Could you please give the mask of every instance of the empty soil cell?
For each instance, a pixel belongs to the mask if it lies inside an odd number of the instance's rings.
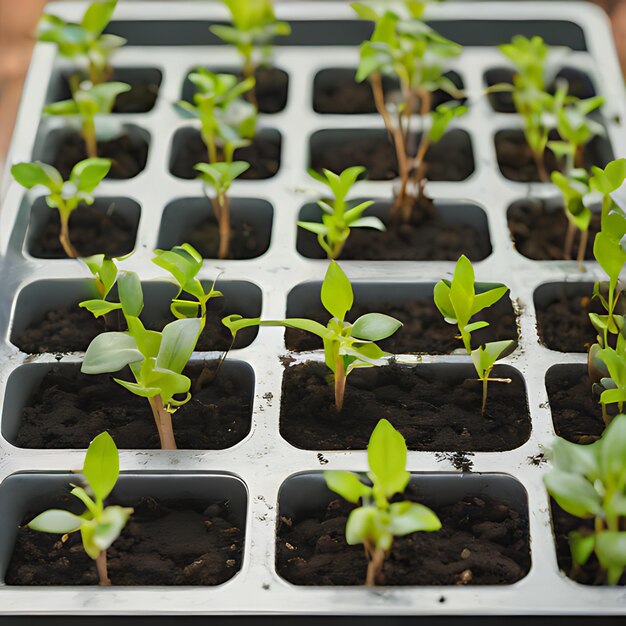
[[[280,166],[281,156],[281,143],[280,136],[276,133],[258,133],[250,145],[236,150],[233,159],[247,161],[251,167],[241,175],[240,179],[257,180],[270,178],[276,174]],[[174,176],[188,180],[197,178],[200,173],[193,168],[197,163],[208,163],[208,151],[198,131],[194,129],[185,129],[174,141],[173,156],[170,165],[170,171]]]
[[[556,545],[558,565],[563,572],[578,583],[586,585],[606,585],[606,574],[600,567],[596,557],[592,554],[588,562],[576,572],[572,572],[572,561],[568,538],[569,532],[587,530],[593,533],[593,520],[581,519],[573,516],[561,509],[555,501],[551,498],[551,508],[552,522]],[[622,586],[626,585],[626,571],[620,579],[618,584]]]
[[[430,200],[425,200],[415,207],[409,222],[400,224],[387,224],[387,229],[383,232],[369,228],[355,228],[351,230],[350,235],[340,255],[338,260],[373,260],[456,261],[462,253],[473,261],[484,260],[492,251],[489,235],[472,224],[444,219]],[[325,258],[325,254],[318,244],[316,235],[299,227],[298,231],[297,248],[298,252],[307,258]]]
[[[564,243],[569,223],[563,208],[547,208],[544,201],[537,199],[522,200],[513,204],[508,210],[508,223],[512,238],[516,248],[523,256],[535,260],[562,260],[564,256]],[[600,213],[594,213],[590,224],[588,241],[585,252],[585,260],[593,260],[593,244],[595,236],[600,231]],[[572,250],[572,256],[576,259],[581,234],[577,231]]]
[[[158,449],[160,445],[154,420],[147,400],[131,393],[113,380],[113,376],[127,380],[133,379],[129,371],[110,375],[88,375],[80,373],[79,367],[55,367],[47,373],[22,410],[21,420],[15,442],[18,447],[44,449],[87,448],[91,440],[102,431],[107,430],[120,449]],[[217,362],[207,362],[207,381],[201,390],[194,389],[204,366],[196,363],[184,371],[192,380],[192,399],[173,414],[173,428],[179,449],[225,449],[241,441],[249,433],[251,422],[251,398],[253,391],[240,370],[230,372],[219,371],[215,377]]]
[[[128,179],[134,177],[144,170],[147,161],[148,145],[141,137],[124,134],[116,138],[104,141],[98,141],[98,157],[112,159],[112,165],[107,178],[116,179]],[[68,133],[61,137],[59,143],[56,147],[52,165],[58,169],[64,179],[68,179],[72,169],[78,162],[87,158],[87,154],[84,141],[79,133]]]
[[[568,85],[568,93],[582,99],[593,97],[596,93],[592,82],[588,75],[581,71],[573,68],[563,68],[557,75],[555,80],[548,87],[549,93],[554,93],[556,80],[562,79],[567,81]],[[502,113],[516,113],[511,92],[495,92],[488,94],[489,101],[494,111]],[[495,68],[488,70],[485,74],[485,81],[488,87],[501,83],[512,84],[515,71],[509,68]]]
[[[313,107],[316,112],[324,114],[372,114],[377,113],[370,82],[357,83],[355,79],[355,69],[343,69],[324,69],[316,75],[314,83]],[[444,103],[454,100],[450,95],[438,89],[433,95],[431,110]],[[387,99],[399,90],[398,83],[386,77],[383,81],[383,86]],[[447,72],[446,76],[451,79],[459,90],[463,88],[462,78],[455,72]]]
[[[387,314],[401,321],[403,325],[393,336],[376,343],[384,350],[393,354],[410,353],[448,354],[459,348],[463,345],[457,337],[458,331],[456,327],[445,322],[432,300],[411,300],[404,303],[392,304],[383,302],[365,305],[356,306],[347,314],[347,321],[353,322],[362,315],[374,312]],[[489,309],[485,314],[476,318],[489,321],[490,327],[475,332],[472,336],[476,346],[489,341],[517,338],[516,317],[512,305]],[[285,334],[285,341],[287,349],[295,351],[305,351],[322,349],[321,339],[314,335],[295,329],[287,328]],[[318,308],[303,312],[297,311],[290,317],[301,317],[327,324],[330,316],[320,304]]]
[[[539,176],[532,152],[526,141],[523,130],[499,130],[495,136],[495,145],[498,164],[501,172],[508,179],[518,182],[540,182]],[[588,170],[593,166],[605,167],[612,158],[611,150],[606,139],[596,137],[584,147],[584,167]],[[546,149],[544,160],[547,171],[551,172],[560,170],[559,162],[550,150]],[[551,136],[552,139],[558,139],[558,136]]]
[[[568,294],[567,288],[565,284],[561,293],[551,302],[546,305],[536,306],[537,328],[540,340],[547,348],[555,351],[580,353],[587,352],[590,345],[596,341],[596,332],[589,319],[589,312],[600,313],[604,312],[598,300],[591,298],[591,285],[588,295]]]
[[[371,180],[391,180],[397,178],[398,174],[395,150],[388,138],[385,129],[379,131],[347,130],[320,131],[312,137],[310,162],[313,169],[321,171],[324,167],[334,172],[340,172],[349,167],[357,165],[365,166],[367,171],[366,177]],[[463,130],[452,130],[428,150],[426,158],[426,179],[433,181],[462,181],[469,177],[474,170],[474,162],[470,138]]]
[[[515,583],[528,573],[530,566],[528,522],[527,515],[489,498],[468,497],[449,505],[431,505],[426,498],[419,499],[412,495],[410,486],[405,496],[433,508],[443,524],[441,530],[434,532],[419,532],[396,538],[383,567],[381,585],[503,585]],[[333,500],[318,515],[298,520],[281,517],[278,528],[277,551],[277,570],[282,577],[295,585],[364,585],[367,563],[362,545],[347,545],[345,537],[346,519],[354,506],[344,501]]]
[[[555,431],[557,435],[577,444],[585,444],[594,442],[601,436],[605,428],[598,396],[592,392],[592,383],[588,375],[586,366],[566,366],[554,366],[546,373],[546,385]]]
[[[115,211],[115,201],[108,203],[103,199],[90,206],[82,204],[71,213],[69,221],[70,241],[83,257],[102,253],[111,257],[123,256],[133,251],[135,245],[137,229],[137,224],[131,224],[119,211]],[[48,259],[63,259],[68,258],[59,241],[60,221],[58,211],[50,211],[46,225],[29,241],[29,252],[33,257]]]
[[[233,523],[226,501],[209,504],[192,501],[164,501],[148,498],[122,503],[133,508],[134,512],[120,536],[107,551],[108,573],[113,585],[218,585],[232,578],[241,567],[244,536],[242,530]],[[71,534],[62,542],[59,535],[35,532],[22,525],[18,530],[14,551],[6,575],[6,585],[98,585],[96,563],[85,554],[79,532]],[[76,498],[59,496],[56,506],[81,514],[82,510]],[[38,513],[34,512],[24,517],[23,524],[28,522]]]
[[[500,451],[513,449],[523,444],[530,436],[530,422],[524,384],[520,374],[509,368],[496,368],[493,375],[497,377],[512,376],[512,383],[490,383],[486,414],[481,416],[482,388],[471,369],[427,366],[405,367],[394,365],[355,371],[348,378],[343,411],[337,415],[329,369],[324,364],[310,362],[285,368],[283,380],[280,431],[282,436],[295,447],[311,450],[365,450],[372,431],[380,419],[386,418],[404,435],[409,449],[429,451]]]

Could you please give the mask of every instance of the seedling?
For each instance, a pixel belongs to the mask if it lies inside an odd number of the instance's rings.
[[[111,54],[126,43],[125,39],[115,35],[103,33],[110,21],[118,0],[99,0],[90,4],[87,8],[80,23],[69,23],[56,16],[44,14],[39,23],[38,41],[55,43],[58,47],[60,55],[70,59],[78,59],[86,63],[88,70],[88,77],[92,83],[97,84],[105,82],[112,74],[110,63]],[[81,79],[74,75],[69,83],[74,92]]]
[[[29,163],[19,163],[12,166],[11,171],[13,177],[21,185],[28,189],[41,185],[45,187],[49,192],[46,196],[46,204],[52,208],[56,208],[59,212],[60,224],[59,240],[67,256],[74,259],[80,255],[71,242],[69,230],[69,219],[72,212],[82,203],[90,205],[95,201],[92,195],[111,167],[111,160],[99,158],[90,158],[77,163],[73,168],[70,174],[69,180],[65,181],[56,168],[40,161]]]
[[[272,42],[276,36],[287,36],[292,32],[288,23],[276,19],[272,0],[222,0],[230,12],[232,17],[233,26],[215,25],[210,27],[211,32],[227,43],[235,46],[243,59],[243,72],[244,78],[253,77],[260,60],[266,59],[270,56]]]
[[[62,509],[50,509],[40,514],[28,524],[28,528],[40,532],[64,535],[62,541],[66,541],[66,535],[80,531],[84,549],[88,556],[96,562],[100,585],[110,586],[111,582],[108,576],[107,561],[107,550],[119,536],[133,512],[133,509],[114,505],[105,507],[104,502],[115,486],[119,475],[119,453],[113,440],[107,432],[103,432],[92,441],[87,451],[82,471],[90,493],[83,487],[72,485],[71,494],[76,497],[86,506],[86,510],[80,516]]]
[[[205,192],[211,203],[214,215],[218,223],[219,235],[219,245],[218,256],[221,260],[228,258],[230,251],[231,225],[230,216],[230,202],[227,194],[234,180],[248,170],[250,166],[246,161],[232,161],[234,162],[199,163],[194,166],[196,170],[200,172],[200,179],[203,183]],[[214,191],[215,195],[209,194],[209,188]]]
[[[389,316],[378,313],[371,313],[363,315],[352,324],[344,320],[346,315],[353,305],[354,297],[350,281],[335,261],[331,261],[325,276],[321,290],[321,302],[332,317],[326,326],[312,320],[296,318],[281,320],[262,320],[258,318],[245,319],[238,315],[231,315],[223,319],[223,323],[230,329],[234,339],[239,330],[253,326],[281,326],[299,329],[316,335],[323,340],[326,366],[334,373],[334,393],[336,410],[340,413],[343,407],[347,376],[357,368],[378,366],[382,358],[390,355],[379,348],[375,342],[391,336],[402,326],[401,322]]]
[[[626,533],[623,529],[626,516],[626,415],[618,415],[606,429],[601,439],[589,445],[574,444],[558,437],[549,454],[555,468],[543,478],[549,493],[561,508],[577,518],[594,520],[593,529],[582,528],[569,534],[569,541],[573,564],[571,575],[574,579],[594,552],[609,584],[614,585],[618,583],[626,567]]]
[[[406,471],[407,448],[404,437],[385,419],[381,419],[372,433],[368,446],[368,462],[370,470],[367,475],[371,486],[363,482],[360,476],[348,471],[334,470],[324,471],[327,487],[346,500],[359,506],[350,513],[346,526],[346,540],[349,545],[363,544],[368,561],[366,585],[371,587],[380,581],[384,561],[392,546],[395,537],[421,531],[432,532],[441,529],[441,523],[435,512],[423,505],[408,500],[389,502],[394,495],[403,493],[410,480],[410,473]]]
[[[378,13],[374,8],[362,3],[351,3],[360,18],[375,22],[372,38],[361,45],[359,66],[355,77],[358,82],[370,79],[376,107],[394,144],[400,176],[400,189],[396,197],[392,217],[408,223],[416,198],[409,190],[410,183],[417,189],[417,199],[422,198],[425,181],[426,165],[425,158],[430,146],[440,140],[451,121],[467,112],[467,108],[457,102],[440,105],[432,114],[432,121],[429,131],[425,127],[425,121],[430,111],[433,93],[440,89],[457,98],[464,96],[450,79],[445,76],[441,64],[442,59],[460,54],[461,46],[441,36],[420,19],[425,2],[404,2],[410,18],[402,18],[398,13],[388,10]],[[398,102],[387,102],[382,81],[383,76],[395,77],[399,81],[401,89]],[[417,148],[412,146],[411,119],[415,114],[421,115],[423,131]]]
[[[486,409],[488,386],[489,381],[511,383],[511,378],[491,378],[490,376],[497,360],[508,350],[515,345],[515,341],[509,340],[490,342],[473,349],[471,343],[472,333],[490,325],[485,321],[471,321],[477,314],[498,302],[508,291],[507,286],[500,284],[476,284],[473,266],[463,254],[457,262],[452,281],[444,279],[434,286],[434,302],[447,323],[457,325],[464,347],[471,358],[483,388],[482,411],[483,416]],[[478,286],[481,291],[475,293]]]
[[[97,139],[95,121],[95,115],[111,113],[115,100],[119,94],[129,91],[131,87],[127,83],[115,82],[96,84],[85,81],[75,91],[72,99],[57,102],[47,105],[43,110],[44,114],[65,116],[70,115],[77,116],[81,119],[82,135],[85,142],[87,156],[92,157],[97,157]]]
[[[298,221],[299,226],[317,235],[318,242],[330,260],[338,258],[349,236],[351,228],[366,227],[384,231],[385,227],[379,218],[373,216],[363,217],[363,212],[374,203],[368,200],[351,207],[346,199],[358,177],[365,172],[365,168],[361,166],[348,168],[338,175],[327,169],[323,169],[323,176],[310,168],[309,175],[330,189],[333,196],[332,200],[318,200],[318,206],[323,210],[322,223]]]

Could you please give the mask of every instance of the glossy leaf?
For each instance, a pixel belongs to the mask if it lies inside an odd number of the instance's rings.
[[[105,500],[113,489],[117,481],[119,474],[119,454],[116,446],[112,438],[107,432],[103,432],[96,437],[91,443],[86,454],[82,471],[99,502]]]
[[[408,483],[410,475],[405,469],[407,452],[406,444],[403,436],[385,419],[381,419],[373,431],[368,447],[368,461],[371,471],[375,477],[375,487],[379,486],[382,492],[386,497],[390,497],[397,493],[402,493]]]
[[[40,514],[28,523],[28,527],[33,530],[40,532],[59,534],[66,534],[74,532],[79,529],[84,519],[67,511],[56,509],[51,509]]]
[[[321,301],[326,310],[334,317],[341,321],[343,321],[347,312],[351,309],[354,301],[352,287],[349,280],[341,268],[335,261],[331,261],[324,279],[321,290]]]
[[[129,364],[143,359],[143,355],[137,348],[135,339],[127,333],[115,332],[107,332],[99,335],[94,338],[87,349],[81,369],[84,374],[98,374],[118,371]]]
[[[378,341],[389,337],[404,325],[394,318],[385,314],[375,313],[370,313],[362,316],[356,320],[352,327],[352,336],[361,339],[372,341]]]
[[[361,498],[368,496],[371,492],[371,488],[363,484],[357,475],[351,472],[338,470],[328,470],[324,472],[324,477],[326,484],[330,490],[336,493],[346,500],[353,503],[357,504]]]

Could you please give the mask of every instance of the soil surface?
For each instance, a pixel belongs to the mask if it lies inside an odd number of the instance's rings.
[[[527,143],[522,130],[504,130],[496,132],[495,143],[497,159],[502,174],[508,179],[519,182],[540,182],[539,176],[531,150]],[[584,167],[588,170],[593,166],[605,167],[606,160],[601,153],[603,144],[596,138],[584,147]],[[560,171],[561,167],[555,156],[550,150],[546,149],[544,160],[547,172]],[[558,139],[558,136],[551,135],[551,139]]]
[[[442,529],[436,532],[419,532],[396,538],[385,563],[379,585],[498,585],[515,583],[526,575],[530,567],[528,516],[502,503],[486,498],[468,497],[449,505],[432,505],[427,498],[418,499],[407,490],[407,497],[432,507],[442,521]],[[364,585],[367,566],[363,546],[346,544],[345,536],[347,517],[354,506],[344,501],[334,500],[317,516],[298,520],[280,517],[277,542],[277,569],[279,574],[295,585]]]
[[[348,314],[347,321],[353,322],[362,315],[374,312],[387,314],[401,321],[405,325],[389,338],[376,343],[384,350],[394,354],[413,353],[447,354],[462,346],[462,342],[457,338],[458,332],[456,326],[447,324],[431,299],[427,300],[411,300],[405,303],[393,304],[383,302],[378,304],[355,306]],[[516,318],[509,299],[509,305],[492,307],[483,315],[477,316],[475,321],[488,320],[492,326],[473,333],[472,338],[476,346],[489,341],[517,338]],[[322,349],[322,340],[316,336],[296,329],[287,328],[285,335],[286,347],[290,350],[301,351]],[[320,303],[318,307],[302,313],[298,311],[294,316],[315,320],[326,325],[330,316]]]
[[[287,367],[283,378],[280,432],[284,438],[298,448],[313,450],[337,450],[366,449],[372,431],[380,419],[386,418],[404,435],[409,449],[431,451],[500,451],[514,449],[526,441],[530,434],[530,423],[524,385],[521,377],[516,376],[510,384],[490,383],[486,414],[481,416],[482,388],[479,382],[464,375],[456,375],[448,381],[442,378],[443,371],[452,376],[450,370],[391,365],[352,372],[348,378],[344,407],[340,416],[336,413],[330,372],[323,363],[310,363]],[[492,375],[501,376],[497,367]]]
[[[569,532],[586,529],[593,531],[593,520],[584,520],[573,516],[561,509],[555,501],[551,499],[551,511],[556,544],[557,558],[559,566],[570,578],[574,578],[578,583],[589,585],[606,585],[606,576],[600,567],[596,557],[592,555],[587,563],[576,573],[572,571],[572,562],[568,539]],[[619,585],[626,585],[626,571],[619,580]]]
[[[487,233],[483,233],[473,226],[455,221],[451,222],[443,219],[431,202],[429,206],[422,203],[420,207],[416,205],[409,223],[394,225],[387,224],[387,230],[383,232],[369,228],[353,228],[339,258],[341,260],[406,260],[429,261],[433,260],[456,261],[462,253],[473,261],[484,260],[491,252],[491,244]],[[316,235],[299,227],[298,231],[297,248],[298,252],[307,258],[325,258],[325,254],[318,244]]]
[[[251,180],[266,179],[275,175],[280,167],[281,155],[281,139],[274,135],[266,135],[258,134],[252,141],[250,146],[238,149],[234,152],[234,160],[242,160],[250,163],[250,168],[239,178]],[[188,180],[197,178],[200,173],[193,168],[198,163],[208,163],[208,152],[199,132],[195,130],[185,135],[184,145],[179,146],[170,165],[170,171],[174,176]]]
[[[316,112],[326,114],[372,114],[377,113],[371,85],[368,80],[358,84],[354,78],[355,70],[326,70],[317,75],[314,83],[313,106]],[[455,100],[450,95],[438,89],[433,95],[431,110],[444,103]],[[397,82],[388,78],[383,78],[383,88],[387,98],[393,97],[393,92],[399,92],[399,86]],[[460,76],[454,72],[447,72],[446,76],[452,80],[458,88],[462,89],[463,85]]]
[[[592,383],[586,371],[586,365],[576,367],[569,367],[565,366],[553,368],[546,374],[546,384],[554,426],[557,435],[577,444],[585,444],[594,442],[601,436],[605,428],[599,397],[592,392]]]
[[[587,352],[589,347],[596,339],[596,332],[590,321],[588,316],[590,312],[603,313],[601,305],[597,299],[591,299],[591,288],[588,296],[574,295],[568,296],[565,286],[561,298],[551,303],[546,307],[537,307],[537,329],[541,342],[549,349],[562,352]]]
[[[54,367],[44,378],[27,402],[22,412],[20,428],[15,442],[18,447],[44,449],[73,448],[86,448],[95,436],[105,430],[109,432],[120,449],[160,449],[156,426],[147,400],[133,394],[114,381],[113,377],[131,381],[131,373],[126,371],[112,375],[88,375],[80,373],[78,368]],[[223,449],[233,446],[244,438],[250,430],[251,418],[251,396],[253,392],[239,374],[224,375],[219,373],[214,381],[216,362],[207,362],[209,378],[206,385],[199,392],[193,388],[204,366],[200,365],[189,366],[184,372],[192,379],[192,399],[173,414],[173,426],[178,449]]]
[[[327,168],[334,172],[340,172],[349,167],[357,165],[366,166],[368,180],[391,180],[397,178],[398,172],[394,147],[385,133],[372,133],[360,131],[358,135],[352,135],[339,142],[341,131],[334,131],[335,137],[311,148],[311,167],[318,171]],[[461,181],[469,177],[475,169],[471,144],[467,136],[461,131],[451,131],[429,149],[426,158],[426,179],[433,181]]]
[[[510,207],[508,213],[508,221],[510,232],[516,248],[522,255],[534,260],[562,260],[564,256],[564,243],[569,223],[563,208],[552,210],[547,210],[544,201],[538,199],[518,201]],[[589,236],[585,254],[585,260],[593,260],[593,243],[596,235],[600,229],[600,213],[593,213],[589,230]],[[576,259],[581,234],[577,231],[572,250],[572,256]]]
[[[123,256],[133,251],[137,232],[136,226],[131,225],[119,212],[114,211],[115,202],[111,202],[109,207],[105,210],[98,209],[95,205],[81,205],[71,213],[69,221],[70,240],[82,257],[103,253],[112,257]],[[34,257],[49,259],[63,259],[68,258],[59,241],[60,221],[58,211],[52,210],[47,223],[35,239],[30,242],[29,251]],[[102,201],[96,201],[96,205],[102,206]]]
[[[111,159],[113,163],[107,178],[114,179],[126,179],[133,178],[144,169],[147,161],[148,145],[143,139],[125,134],[112,140],[98,141],[98,157]],[[64,179],[68,179],[72,169],[78,162],[87,158],[87,154],[84,141],[79,133],[72,133],[62,137],[52,164],[58,169]]]
[[[129,503],[135,510],[120,536],[107,551],[108,571],[113,585],[218,585],[232,578],[241,567],[244,532],[233,523],[227,502],[220,502],[209,505],[193,501],[158,501],[151,498],[143,498]],[[6,577],[7,585],[98,585],[98,577],[95,562],[84,553],[79,532],[72,533],[64,543],[58,535],[36,532],[22,526],[18,531],[15,547]],[[60,496],[56,507],[70,508],[79,514],[82,510],[74,504],[75,498]],[[24,517],[23,525],[34,517],[34,513]]]

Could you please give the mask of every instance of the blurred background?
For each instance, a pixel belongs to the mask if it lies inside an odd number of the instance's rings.
[[[0,0],[0,172],[8,148],[25,75],[34,43],[34,34],[38,20],[48,0]],[[623,70],[626,75],[626,0],[592,0],[605,10],[611,19],[618,51]],[[120,0],[120,3],[138,2],[142,0]],[[299,0],[277,0],[277,2],[296,2]],[[175,4],[175,0],[161,0]]]

